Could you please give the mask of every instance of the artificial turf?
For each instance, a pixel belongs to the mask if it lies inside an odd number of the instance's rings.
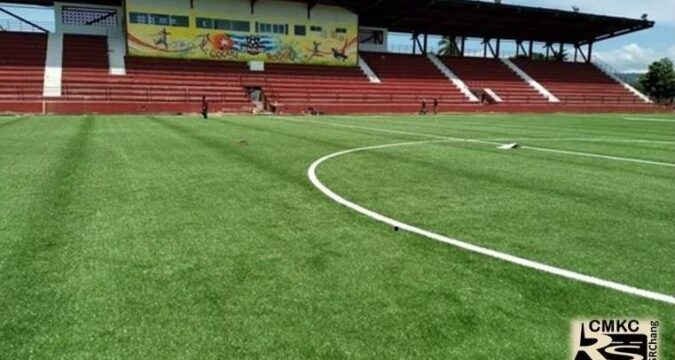
[[[283,359],[312,358],[569,359],[570,321],[582,318],[655,318],[662,321],[662,359],[675,358],[675,306],[567,280],[470,253],[385,226],[332,202],[311,185],[306,174],[308,166],[322,156],[349,148],[451,137],[517,143],[529,146],[675,164],[675,115],[566,115],[478,116],[456,115],[432,117],[224,117],[205,121],[191,117],[101,116],[0,118],[0,359],[104,358]],[[450,142],[358,152],[330,160],[319,168],[318,177],[335,192],[369,208],[417,226],[483,246],[579,272],[671,295],[675,294],[675,167],[531,150],[501,151],[486,143]]]

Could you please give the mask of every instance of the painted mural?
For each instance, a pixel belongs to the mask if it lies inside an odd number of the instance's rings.
[[[248,14],[208,14],[208,18],[196,11],[172,11],[167,14],[159,14],[130,6],[135,1],[127,1],[127,27],[128,49],[130,55],[137,56],[236,61],[248,61],[255,60],[276,63],[288,63],[345,66],[357,66],[358,23],[302,23],[306,16],[292,17],[288,16],[271,19],[255,18]]]

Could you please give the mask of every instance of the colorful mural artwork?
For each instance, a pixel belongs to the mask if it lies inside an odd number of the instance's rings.
[[[274,63],[288,63],[345,66],[357,66],[358,28],[356,19],[351,23],[323,23],[319,26],[299,23],[304,17],[285,16],[265,21],[258,18],[253,18],[247,13],[238,15],[230,13],[220,16],[209,13],[209,18],[204,17],[195,10],[171,11],[171,15],[158,14],[132,6],[138,2],[142,2],[147,0],[128,0],[127,5],[127,34],[129,55],[140,56],[237,61],[250,61],[255,60]],[[221,30],[234,27],[238,30]],[[224,20],[229,17],[238,20]]]

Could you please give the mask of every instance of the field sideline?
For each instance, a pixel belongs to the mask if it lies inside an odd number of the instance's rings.
[[[210,358],[433,358],[568,359],[570,321],[581,318],[655,318],[662,321],[662,359],[675,358],[675,305],[563,278],[460,249],[377,222],[329,199],[310,182],[307,169],[322,157],[352,149],[415,142],[414,146],[380,147],[333,157],[316,168],[316,176],[325,186],[351,202],[401,222],[488,249],[673,297],[675,290],[675,115],[490,115],[322,117],[223,117],[205,121],[192,117],[146,116],[0,117],[0,358]],[[497,150],[497,145],[517,141],[525,147],[514,151]]]

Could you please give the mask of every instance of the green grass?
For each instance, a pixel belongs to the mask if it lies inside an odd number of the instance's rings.
[[[570,321],[580,318],[658,318],[663,324],[662,359],[675,358],[675,307],[533,271],[391,229],[330,201],[311,185],[305,173],[312,162],[329,153],[365,146],[431,139],[416,133],[476,139],[515,140],[527,145],[675,164],[675,115],[653,115],[670,122],[624,120],[622,115],[458,116],[428,117],[344,117],[300,118],[229,117],[204,121],[189,117],[0,117],[0,358],[135,359],[309,358],[568,359]],[[373,210],[435,232],[544,263],[667,294],[675,295],[675,168],[528,150],[506,152],[484,144],[449,142],[355,153],[328,161],[317,172],[321,180],[334,191]]]

